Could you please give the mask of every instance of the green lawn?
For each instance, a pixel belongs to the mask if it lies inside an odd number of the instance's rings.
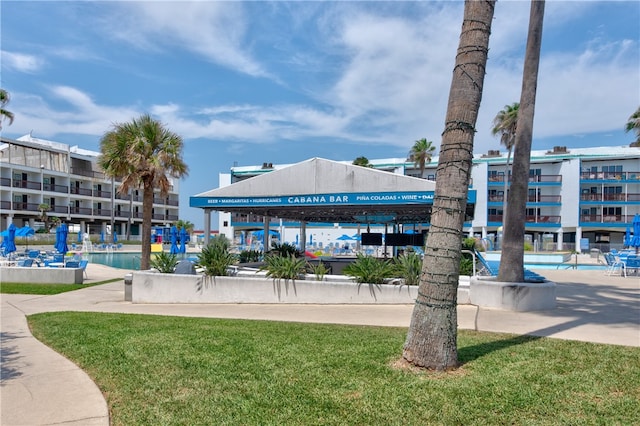
[[[461,331],[459,335],[459,355],[464,367],[452,373],[415,373],[397,369],[391,366],[400,354],[407,329],[253,321],[67,312],[38,314],[29,317],[29,323],[35,336],[80,365],[96,382],[106,396],[114,425],[207,425],[211,424],[274,425],[330,424],[334,425],[517,424],[634,424],[640,416],[640,349],[529,337]]]
[[[0,284],[0,293],[9,294],[20,294],[43,295],[52,295],[80,289],[122,280],[121,278],[117,278],[88,284],[45,284],[23,283],[4,282]]]

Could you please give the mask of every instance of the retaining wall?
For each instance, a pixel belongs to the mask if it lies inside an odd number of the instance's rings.
[[[20,267],[12,266],[10,267],[0,267],[0,282],[19,282],[45,284],[83,284],[83,268],[57,268],[35,267]]]

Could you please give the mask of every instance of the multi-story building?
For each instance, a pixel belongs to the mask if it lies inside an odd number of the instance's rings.
[[[557,147],[543,151],[532,151],[530,162],[529,197],[526,208],[526,238],[539,250],[571,250],[584,251],[590,248],[599,248],[604,251],[623,246],[624,235],[635,214],[640,213],[640,148],[628,146],[618,147],[576,148]],[[492,246],[499,245],[502,227],[506,180],[507,199],[510,182],[506,152],[491,150],[484,154],[474,155],[471,186],[477,193],[474,219],[465,223],[464,230],[466,234],[484,239]],[[223,213],[219,214],[219,232],[232,237],[242,230],[263,229],[263,217]],[[265,163],[259,166],[232,167],[230,173],[220,174],[221,187],[288,166]],[[420,170],[412,163],[403,158],[370,160],[374,168],[398,174],[420,176]],[[431,163],[427,164],[422,177],[435,181],[438,158],[434,157]],[[325,224],[329,228],[336,224]]]
[[[27,135],[14,140],[2,137],[0,141],[0,228],[5,230],[11,222],[19,227],[27,225],[37,229],[42,226],[42,205],[48,206],[47,216],[58,218],[73,228],[94,235],[115,233],[133,239],[139,238],[142,219],[142,190],[132,190],[125,194],[118,193],[120,182],[107,178],[97,165],[97,159],[100,153],[61,143],[36,138]],[[178,181],[173,180],[169,194],[165,197],[155,194],[151,224],[159,226],[169,224],[178,220],[179,199],[178,192]]]

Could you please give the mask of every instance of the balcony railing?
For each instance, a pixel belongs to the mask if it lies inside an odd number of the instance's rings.
[[[527,197],[527,203],[561,203],[561,195],[533,195]],[[490,202],[504,202],[504,195],[489,195],[488,200]]]
[[[52,206],[50,211],[54,213],[64,214],[65,215],[69,213],[69,207],[67,206]]]
[[[32,181],[24,180],[13,180],[13,187],[26,189],[41,190],[42,186],[41,182]]]
[[[129,194],[123,194],[119,193],[116,191],[115,195],[115,199],[121,200],[125,200],[127,201],[131,200],[131,195]]]
[[[526,223],[542,223],[557,224],[561,223],[561,216],[557,215],[536,215],[534,216],[526,216],[525,219]],[[503,222],[503,215],[488,215],[488,222]]]
[[[68,194],[69,192],[69,187],[64,185],[48,184],[44,183],[46,184],[43,184],[44,191],[62,193]]]
[[[13,202],[13,209],[16,210],[28,211],[35,212],[39,212],[38,208],[39,204],[38,203],[18,202]]]
[[[3,210],[11,210],[11,202],[9,201],[0,201],[0,209]]]
[[[562,175],[531,175],[528,179],[528,183],[562,183]],[[505,175],[496,175],[490,174],[488,177],[489,182],[492,183],[500,182],[504,183],[505,179]],[[509,178],[509,182],[513,181],[511,175]]]
[[[612,202],[640,201],[640,193],[589,193],[587,194],[581,194],[580,200],[583,201]]]
[[[110,217],[111,215],[111,209],[102,209],[94,208],[93,211],[93,215],[98,216],[103,216]]]
[[[94,197],[103,198],[110,198],[111,196],[111,192],[109,191],[97,190],[93,190],[93,195]]]
[[[615,180],[636,181],[640,181],[640,172],[636,171],[627,171],[625,172],[581,172],[580,177],[581,180]]]
[[[85,215],[89,216],[92,215],[92,210],[91,208],[81,207],[77,207],[73,206],[69,208],[71,214],[76,214]]]
[[[11,180],[12,179],[3,177],[1,178],[0,179],[0,186],[7,186],[7,187],[11,186]]]
[[[609,224],[624,223],[630,224],[634,217],[633,215],[622,215],[600,214],[589,214],[587,215],[580,215],[580,222],[599,223]]]
[[[72,185],[70,193],[73,194],[77,195],[92,196],[92,189],[82,188],[73,187]]]

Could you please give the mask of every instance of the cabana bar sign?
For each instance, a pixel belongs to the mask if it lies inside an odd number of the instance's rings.
[[[190,197],[190,207],[240,207],[263,206],[287,206],[310,205],[317,206],[328,205],[390,205],[413,204],[433,204],[434,191],[415,191],[413,192],[392,192],[358,193],[318,194],[307,194],[283,196],[264,197]],[[475,203],[475,191],[469,191],[468,202]]]

